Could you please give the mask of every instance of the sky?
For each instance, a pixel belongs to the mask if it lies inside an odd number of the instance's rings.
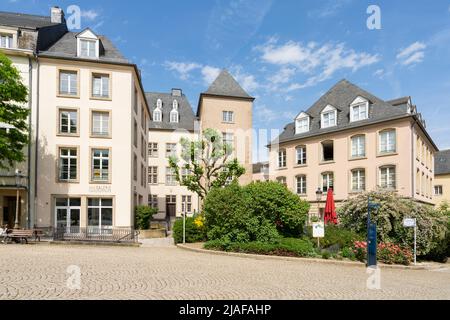
[[[254,106],[254,129],[267,131],[270,140],[302,111],[306,110],[335,84],[344,78],[384,100],[410,96],[425,119],[428,131],[439,149],[450,149],[450,0],[410,1],[319,0],[315,1],[283,0],[145,0],[112,1],[108,0],[89,1],[23,0],[1,0],[0,10],[49,16],[50,7],[56,5],[67,11],[68,6],[77,5],[81,10],[81,29],[89,27],[98,34],[108,36],[125,56],[141,69],[145,90],[153,92],[169,92],[171,88],[182,88],[195,112],[200,93],[205,91],[222,68],[227,68],[250,94],[256,98]],[[265,140],[254,145],[254,161],[266,160]],[[377,5],[375,12],[370,5]]]

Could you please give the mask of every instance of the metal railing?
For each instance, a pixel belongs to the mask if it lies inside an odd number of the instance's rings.
[[[103,242],[130,243],[134,243],[138,241],[138,231],[133,229],[129,228],[87,227],[59,227],[54,229],[53,237],[55,241],[84,241]]]

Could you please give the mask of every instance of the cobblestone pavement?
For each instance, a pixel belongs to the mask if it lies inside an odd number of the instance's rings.
[[[381,290],[366,290],[366,281],[368,276],[364,267],[338,265],[304,261],[261,260],[190,252],[174,247],[125,247],[41,245],[0,245],[0,299],[450,299],[450,267],[436,271],[426,270],[409,270],[381,269]],[[66,269],[72,265],[79,266],[82,272],[80,290],[72,290],[67,287],[67,281],[70,276]]]

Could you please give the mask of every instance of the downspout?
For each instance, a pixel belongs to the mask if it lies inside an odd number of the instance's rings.
[[[411,152],[411,198],[414,199],[415,197],[415,189],[417,181],[415,181],[416,173],[414,169],[415,157],[414,157],[416,145],[414,140],[415,124],[415,119],[411,124],[411,131],[410,129],[411,135],[411,147],[412,145]]]
[[[39,112],[40,108],[39,107],[40,101],[39,97],[40,89],[40,66],[39,57],[36,56],[37,72],[36,105],[36,124],[35,151],[35,166],[34,171],[35,177],[34,186],[35,190],[34,195],[34,206],[35,210],[34,219],[34,224],[36,224],[37,220],[36,206],[37,194],[37,184],[38,178],[37,173],[39,154],[38,150],[39,146]]]
[[[27,227],[30,228],[32,227],[31,214],[31,183],[31,158],[32,154],[31,153],[32,123],[32,112],[33,90],[33,69],[32,58],[28,56],[29,68],[29,98],[28,105],[29,109],[28,130],[29,137],[28,146],[28,150],[27,173]]]

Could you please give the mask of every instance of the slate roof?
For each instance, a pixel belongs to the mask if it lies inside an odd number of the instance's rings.
[[[436,153],[435,158],[435,175],[450,174],[450,150],[444,150]]]
[[[395,104],[400,103],[396,106],[375,96],[344,79],[339,82],[326,93],[305,112],[311,116],[310,121],[310,131],[305,133],[295,134],[295,122],[289,123],[279,137],[279,143],[308,137],[367,125],[373,123],[390,120],[403,117],[411,116],[407,111],[408,106],[404,103],[404,98],[396,100]],[[359,95],[369,101],[369,119],[355,122],[350,122],[350,105]],[[320,128],[321,116],[321,112],[327,105],[331,105],[337,109],[337,126],[323,129]]]
[[[261,173],[262,168],[264,167],[268,168],[269,164],[269,162],[261,162],[257,163],[254,163],[252,166],[252,170],[253,174],[256,174]]]
[[[225,69],[220,72],[219,75],[204,94],[236,97],[253,99],[239,84],[228,71]]]
[[[194,131],[195,123],[197,119],[194,114],[190,104],[186,96],[183,94],[180,96],[174,96],[170,93],[152,93],[148,92],[146,95],[151,114],[156,108],[158,98],[162,100],[162,112],[163,110],[162,122],[157,122],[151,121],[149,126],[150,130],[153,129],[169,130],[184,129],[190,131]],[[178,100],[179,123],[170,123],[170,112],[172,109],[174,99]]]
[[[15,27],[27,28],[32,29],[37,29],[45,27],[58,25],[58,23],[52,23],[50,17],[48,16],[31,15],[27,14],[7,12],[0,12],[0,25],[5,25]]]
[[[68,32],[62,37],[47,50],[40,53],[40,56],[49,57],[62,58],[75,59],[86,60],[86,58],[81,58],[77,57],[77,40],[76,36],[80,33],[72,32]],[[97,35],[101,42],[103,46],[103,50],[98,59],[94,59],[92,60],[103,62],[117,63],[130,64],[130,63],[120,52],[112,43],[107,37],[101,35]]]

